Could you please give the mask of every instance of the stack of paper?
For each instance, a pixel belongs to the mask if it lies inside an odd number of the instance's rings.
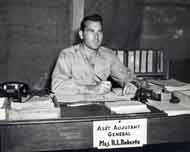
[[[176,91],[175,90],[174,95],[180,99],[180,105],[184,105],[182,106],[190,108],[190,90],[183,90],[181,91]]]
[[[35,96],[30,100],[26,102],[23,103],[11,102],[11,109],[9,109],[8,114],[8,119],[11,120],[15,120],[32,119],[45,119],[56,118],[60,118],[60,108],[57,108],[55,107],[53,102],[49,96],[45,97],[41,97]]]
[[[6,106],[7,98],[3,97],[0,97],[0,120],[5,120],[6,118]]]
[[[183,102],[175,103],[170,103],[169,101],[165,102],[167,101],[160,102],[148,99],[148,103],[146,104],[148,104],[155,107],[156,108],[162,111],[163,111],[169,115],[167,116],[172,116],[186,114],[190,114],[190,106],[187,106],[182,103]]]
[[[166,89],[166,90],[171,92],[175,91],[186,90],[190,90],[190,84],[189,84],[175,80],[176,79],[170,79],[166,80],[149,80],[149,83],[155,84],[159,86],[161,86]]]
[[[157,80],[153,79],[152,80],[148,80],[149,83],[151,83],[161,86],[168,86],[179,87],[185,85],[186,83],[173,79],[162,80],[158,79],[160,80],[155,79]]]
[[[177,91],[190,90],[190,84],[184,84],[186,85],[178,86],[165,86],[166,90],[171,91],[169,92]]]
[[[49,109],[54,108],[54,103],[53,103],[51,98],[49,96],[41,97],[35,96],[33,97],[29,100],[25,102],[22,103],[18,102],[11,102],[11,109],[20,110],[26,110],[41,109]]]
[[[124,101],[109,102],[105,102],[105,106],[107,107],[113,112],[120,114],[136,113],[139,113],[150,112],[150,111],[145,104],[142,103],[138,101],[126,101],[122,100]]]

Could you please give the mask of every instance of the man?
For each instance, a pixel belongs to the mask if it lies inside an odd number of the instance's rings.
[[[61,51],[59,56],[54,70],[52,76],[52,91],[56,93],[61,93],[66,95],[85,94],[105,94],[110,92],[111,87],[111,83],[106,79],[110,76],[116,81],[120,84],[123,89],[124,94],[133,93],[136,91],[136,87],[130,82],[134,80],[134,76],[119,60],[114,54],[112,50],[105,47],[101,46],[103,38],[103,22],[101,16],[94,14],[86,17],[82,20],[79,32],[79,36],[81,40],[81,43],[70,47],[65,49]]]

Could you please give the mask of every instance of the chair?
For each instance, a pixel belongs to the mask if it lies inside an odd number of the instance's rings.
[[[167,61],[164,51],[165,50],[151,49],[135,49],[133,50],[126,50],[128,51],[122,50],[118,50],[117,49],[116,54],[123,63],[135,73],[137,77],[147,78],[162,79],[168,79],[169,77],[169,61]]]

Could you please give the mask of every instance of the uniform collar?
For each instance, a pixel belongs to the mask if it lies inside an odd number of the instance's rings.
[[[79,45],[79,49],[83,56],[86,58],[90,60],[90,59],[95,57],[100,56],[100,49],[102,48],[100,48],[95,52],[91,52],[83,45],[85,44],[80,43]]]

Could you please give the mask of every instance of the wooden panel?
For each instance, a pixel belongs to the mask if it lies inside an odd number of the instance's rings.
[[[150,144],[166,143],[171,142],[175,143],[184,142],[190,142],[190,138],[189,140],[190,134],[190,128],[189,130],[190,125],[189,121],[190,117],[188,116],[182,116],[180,117],[172,117],[158,118],[150,119],[148,122],[148,130],[149,130],[147,142]]]
[[[36,151],[48,150],[49,151],[65,149],[76,149],[87,148],[92,147],[92,124],[89,122],[80,122],[76,123],[72,122],[73,123],[53,123],[47,124],[17,125],[11,125],[7,127],[5,132],[4,132],[6,135],[6,139],[4,143],[6,146],[4,150],[4,152],[15,152]]]
[[[9,123],[2,125],[1,123],[1,132],[3,144],[3,152],[14,152],[37,151],[45,151],[49,150],[50,151],[54,150],[83,149],[93,148],[93,135],[92,120],[86,119],[78,119],[74,118],[66,121],[62,120],[57,120],[46,122],[41,121],[35,122],[17,122]],[[189,122],[190,116],[185,116],[169,117],[163,116],[165,117],[154,117],[148,118],[148,128],[147,141],[148,145],[162,144],[169,143],[181,143],[183,142],[190,143],[190,129],[189,131],[190,124]],[[108,120],[108,117],[102,117],[101,120]],[[118,117],[117,119],[128,119],[126,118],[121,118]]]

